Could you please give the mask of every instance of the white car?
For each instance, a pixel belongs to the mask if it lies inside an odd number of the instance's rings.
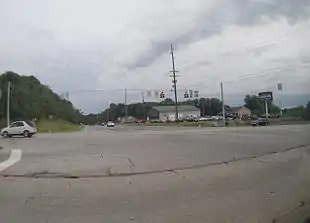
[[[17,121],[15,122],[14,122],[9,126],[1,130],[1,135],[4,137],[11,137],[17,135],[23,136],[26,137],[33,137],[31,136],[37,133],[37,129],[26,122],[24,121]]]
[[[199,121],[207,121],[211,120],[211,117],[201,117],[200,116]]]
[[[110,121],[108,121],[106,125],[108,126],[106,127],[114,127],[115,126],[114,122]]]

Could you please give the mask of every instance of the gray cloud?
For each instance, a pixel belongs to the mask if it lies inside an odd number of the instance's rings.
[[[218,3],[217,7],[211,12],[210,21],[214,21],[225,24],[234,23],[241,25],[251,26],[259,24],[266,22],[266,18],[273,20],[279,19],[279,17],[284,17],[288,19],[292,23],[296,22],[300,20],[307,20],[309,17],[309,11],[310,2],[307,0],[300,0],[296,1],[288,0],[223,0]]]
[[[220,34],[222,29],[226,26],[232,24],[236,24],[244,26],[253,26],[268,22],[265,19],[276,20],[284,16],[290,23],[296,23],[297,21],[309,19],[309,13],[310,1],[306,0],[295,1],[289,0],[222,0],[217,2],[213,8],[205,13],[197,22],[197,24],[193,24],[194,29],[176,38],[172,38],[162,41],[152,40],[149,47],[145,49],[143,53],[136,58],[132,63],[128,65],[128,70],[133,70],[137,68],[146,67],[153,63],[155,60],[163,54],[168,52],[169,50],[168,46],[172,43],[174,44],[175,48],[188,43]],[[262,46],[259,51],[258,47],[256,51],[249,49],[249,53],[251,50],[257,56],[261,55],[262,52],[268,48]],[[174,27],[178,29],[182,27]]]
[[[180,71],[180,86],[193,86],[206,90],[205,95],[218,90],[217,82],[228,76],[234,78],[244,73],[259,73],[263,68],[293,64],[302,81],[306,72],[299,71],[300,63],[308,64],[310,55],[310,47],[306,40],[309,28],[310,0],[216,0],[212,1],[198,0],[191,1],[183,0],[172,1],[160,0],[155,1],[133,0],[130,4],[124,0],[119,0],[115,3],[110,1],[92,0],[88,3],[83,1],[79,2],[72,0],[65,1],[47,0],[43,3],[39,0],[30,0],[26,2],[15,0],[1,0],[0,5],[0,71],[12,70],[24,74],[35,74],[43,82],[59,92],[68,90],[104,88],[108,89],[129,87],[142,88],[156,87],[171,88],[171,82],[166,74],[171,68],[169,53],[170,44],[173,43],[176,53],[177,67]],[[108,97],[120,102],[122,95],[98,93],[97,97],[93,95],[88,97],[98,101],[94,109],[102,107],[99,103],[106,103]],[[88,111],[91,103],[87,97],[74,96],[74,101]],[[247,91],[242,83],[237,81],[230,90]],[[284,71],[285,80],[291,80],[290,71]],[[263,88],[264,82],[253,87]],[[15,3],[20,4],[19,8],[15,8]],[[133,97],[139,99],[140,93]],[[275,37],[281,35],[281,39]]]

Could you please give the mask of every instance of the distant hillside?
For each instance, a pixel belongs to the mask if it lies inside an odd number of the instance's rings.
[[[34,118],[41,119],[47,118],[53,116],[53,117],[65,120],[72,122],[78,122],[80,118],[80,114],[69,101],[62,99],[47,86],[41,84],[37,78],[33,76],[21,76],[13,72],[6,72],[0,76],[0,87],[1,91],[0,106],[0,118],[3,119],[6,117],[7,101],[7,95],[8,81],[12,82],[11,83],[10,112],[11,120],[26,119],[30,119]]]

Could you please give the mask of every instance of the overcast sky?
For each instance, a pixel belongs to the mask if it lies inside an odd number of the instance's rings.
[[[199,90],[201,96],[219,96],[219,83],[224,82],[225,94],[255,93],[265,90],[275,90],[278,82],[283,83],[283,94],[302,94],[310,92],[310,0],[129,0],[26,0],[0,0],[0,72],[11,70],[21,74],[29,75],[33,74],[58,93],[70,91],[70,97],[76,106],[87,112],[96,111],[105,107],[108,102],[122,102],[125,93],[117,89],[128,88],[128,101],[139,100],[142,89],[171,89],[171,81],[168,73],[171,69],[170,44],[174,44],[177,70],[179,70],[178,85],[181,97],[183,90],[190,89]],[[106,91],[87,93],[78,92],[79,90],[106,89]]]

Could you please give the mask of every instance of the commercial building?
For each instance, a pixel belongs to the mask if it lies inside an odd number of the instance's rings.
[[[176,118],[175,113],[175,106],[166,106],[162,105],[164,106],[154,106],[148,113],[148,118],[149,120],[168,121],[175,121]],[[194,106],[186,105],[179,105],[178,107],[178,111],[179,115],[178,119],[181,120],[191,117],[193,118],[195,117],[199,117],[200,115],[200,109]]]

